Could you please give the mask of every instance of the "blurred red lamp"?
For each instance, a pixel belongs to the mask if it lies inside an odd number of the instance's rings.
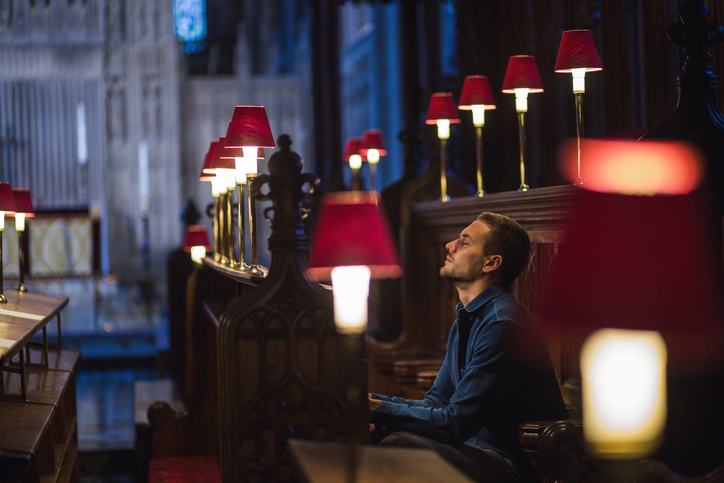
[[[349,165],[352,172],[353,190],[360,190],[359,171],[362,165],[364,158],[361,153],[362,138],[358,137],[350,137],[347,141],[344,149],[343,158]]]
[[[4,288],[3,269],[4,268],[2,238],[4,229],[6,215],[14,215],[16,209],[13,191],[9,183],[5,182],[0,182],[0,303],[6,303],[7,299],[3,293]]]
[[[24,282],[24,273],[25,257],[24,244],[25,218],[35,217],[35,213],[30,194],[28,189],[20,188],[12,188],[15,204],[15,223],[18,234],[19,260],[19,285],[18,290],[21,292],[27,292]]]
[[[561,325],[570,340],[585,340],[581,354],[581,371],[583,394],[584,436],[590,449],[597,453],[619,458],[637,457],[653,452],[661,440],[666,419],[666,371],[677,376],[707,373],[722,364],[721,349],[724,344],[724,315],[721,246],[716,246],[713,228],[709,222],[704,195],[697,188],[703,178],[704,163],[701,155],[689,145],[674,142],[583,140],[581,148],[586,158],[586,169],[597,174],[576,193],[576,199],[565,226],[560,250],[551,271],[539,312],[540,319]],[[575,178],[576,146],[570,143],[561,153],[561,162],[569,179]]]
[[[526,143],[525,114],[528,109],[528,105],[527,98],[529,93],[539,93],[544,91],[539,72],[534,57],[529,55],[516,55],[510,57],[505,76],[502,88],[502,93],[514,93],[516,97],[516,110],[518,114],[520,159],[521,184],[518,191],[527,191],[529,187],[526,181]]]
[[[202,225],[189,225],[186,230],[183,243],[183,249],[191,254],[192,260],[198,264],[201,264],[203,259],[206,255],[206,253],[212,250],[206,227]]]
[[[352,191],[328,194],[323,198],[310,249],[309,264],[306,273],[311,279],[319,281],[331,280],[333,288],[335,321],[338,332],[351,334],[364,332],[367,324],[367,302],[370,278],[398,278],[402,271],[389,228],[379,205],[379,193]]]
[[[590,30],[569,30],[563,32],[554,72],[563,73],[571,73],[573,80],[573,92],[575,97],[576,119],[576,130],[578,142],[580,147],[580,141],[583,137],[583,94],[585,90],[585,72],[602,71],[602,65]],[[580,185],[587,181],[580,175],[580,165],[581,155],[579,146],[578,161],[578,175],[575,184]]]
[[[370,166],[370,191],[376,191],[375,176],[376,178],[376,166],[380,159],[380,156],[385,156],[387,152],[384,145],[382,131],[375,129],[371,129],[364,132],[359,151],[360,155],[365,156]]]
[[[473,125],[476,127],[476,148],[477,170],[477,190],[476,195],[480,197],[484,196],[483,179],[483,156],[482,129],[485,123],[485,110],[497,109],[487,76],[481,75],[466,76],[458,106],[459,110],[472,110]]]
[[[446,202],[451,199],[447,194],[446,163],[446,143],[450,136],[450,123],[460,123],[457,108],[453,99],[453,95],[449,92],[443,93],[433,93],[429,104],[426,119],[426,124],[436,124],[438,136],[440,140],[440,167],[441,201]]]

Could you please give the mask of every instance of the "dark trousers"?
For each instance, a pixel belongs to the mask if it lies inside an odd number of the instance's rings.
[[[492,450],[483,449],[468,445],[450,446],[413,433],[402,431],[397,431],[383,437],[379,443],[379,445],[409,448],[431,449],[435,451],[450,463],[477,482],[493,482],[497,483],[512,482],[524,482],[523,477],[510,460],[506,459],[498,453]],[[372,434],[373,444],[376,436]]]

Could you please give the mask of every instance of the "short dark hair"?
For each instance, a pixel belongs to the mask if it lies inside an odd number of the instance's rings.
[[[482,212],[477,219],[489,226],[490,230],[486,236],[484,248],[484,255],[501,255],[503,260],[500,269],[501,283],[509,287],[513,282],[524,270],[530,256],[531,245],[528,233],[518,222],[507,216],[488,212]]]

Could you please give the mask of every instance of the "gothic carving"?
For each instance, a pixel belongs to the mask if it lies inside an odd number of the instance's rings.
[[[268,244],[272,254],[269,274],[259,285],[236,300],[220,317],[219,351],[221,427],[221,460],[222,474],[225,481],[302,481],[287,445],[289,437],[331,441],[345,441],[349,430],[350,411],[346,404],[347,375],[344,342],[334,327],[331,292],[304,277],[309,239],[305,229],[303,203],[313,200],[319,180],[311,174],[302,174],[302,159],[290,150],[291,140],[284,134],[277,141],[280,148],[268,161],[270,174],[258,176],[249,191],[258,200],[270,200],[274,204],[264,212],[273,224]]]

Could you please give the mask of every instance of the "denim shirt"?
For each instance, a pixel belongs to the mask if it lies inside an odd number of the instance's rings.
[[[530,456],[526,455],[518,442],[519,424],[530,421],[564,419],[568,417],[549,355],[538,326],[531,319],[530,312],[502,287],[496,285],[482,292],[466,306],[459,302],[456,308],[457,318],[450,331],[446,356],[434,384],[421,401],[372,394],[373,398],[382,400],[373,413],[373,422],[389,431],[408,431],[451,445],[466,444],[494,450],[515,463],[524,474],[531,474]]]

